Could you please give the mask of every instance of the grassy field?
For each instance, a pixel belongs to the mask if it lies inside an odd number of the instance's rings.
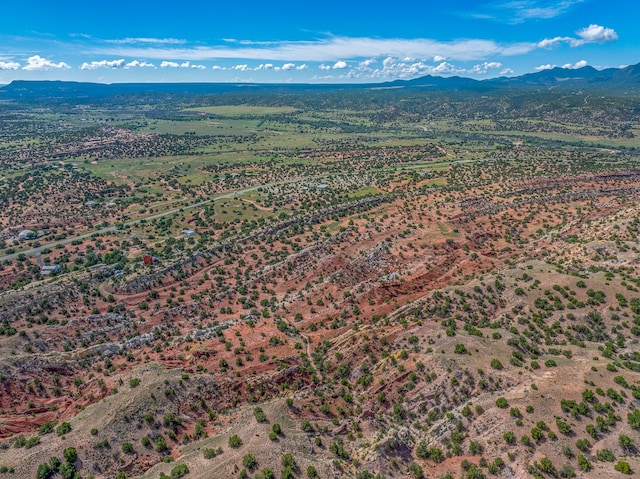
[[[192,111],[217,115],[228,117],[253,116],[258,116],[275,115],[291,113],[298,111],[295,107],[277,107],[250,105],[247,104],[243,105],[228,105],[207,107],[187,108],[182,111]]]

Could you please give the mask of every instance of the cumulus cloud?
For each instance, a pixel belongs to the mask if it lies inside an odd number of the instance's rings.
[[[591,43],[607,43],[615,41],[618,39],[618,35],[613,29],[604,27],[596,24],[592,24],[576,32],[579,38],[564,36],[559,36],[547,39],[544,39],[537,44],[538,47],[548,49],[555,47],[562,43],[567,43],[572,47],[576,47]]]
[[[84,62],[80,67],[81,70],[94,70],[102,68],[112,68],[110,69],[122,68],[125,64],[125,59],[119,59],[117,60],[110,60],[112,61],[105,60],[88,62]]]
[[[335,69],[343,69],[347,68],[347,64],[346,62],[341,60],[342,61],[337,61],[333,66],[332,68]]]
[[[297,65],[296,70],[304,70],[308,69],[308,65],[306,64],[302,64],[298,66]]]
[[[144,61],[133,60],[133,61],[126,63],[125,66],[126,69],[139,67],[140,68],[155,68],[155,64]]]
[[[436,55],[433,57],[433,61],[436,62],[441,62],[447,59],[446,58],[446,57],[438,55]]]
[[[573,64],[569,63],[561,66],[561,68],[568,69],[577,69],[582,68],[588,65],[588,62],[585,60],[581,60]],[[558,67],[558,65],[552,64],[544,64],[536,67],[535,66],[535,70],[538,71],[549,70]]]
[[[579,37],[586,43],[606,43],[614,41],[618,39],[618,35],[613,29],[604,27],[596,24],[590,24],[589,26],[580,30],[576,32]]]
[[[505,76],[509,75],[513,75],[515,71],[510,68],[504,68],[504,69],[500,71],[500,75]]]
[[[206,66],[199,64],[191,64],[188,60],[181,63],[176,62],[172,61],[163,61],[160,65],[161,68],[166,68],[197,69],[202,70],[206,69]],[[215,70],[215,65],[214,68]]]
[[[162,68],[171,68],[192,69],[196,69],[203,70],[207,68],[203,65],[199,64],[191,64],[188,60],[181,63],[174,62],[168,61],[163,61],[161,65]]]
[[[320,64],[318,68],[322,70],[330,70],[331,68],[331,66],[323,64]]]
[[[481,64],[477,64],[471,68],[470,72],[476,74],[485,74],[491,69],[497,69],[502,68],[502,64],[498,62],[484,62]]]
[[[451,62],[443,61],[433,64],[424,60],[416,60],[404,57],[400,58],[388,56],[382,60],[380,67],[376,64],[360,62],[358,65],[350,69],[344,78],[357,78],[369,80],[408,79],[428,75],[438,75],[442,76],[453,75],[485,75],[491,71],[501,70],[501,74],[513,74],[513,70],[504,67],[501,62],[493,61],[489,61],[477,64],[470,68],[465,68],[457,65]]]
[[[239,64],[232,67],[231,68],[232,70],[245,71],[251,71],[252,69],[246,64]]]
[[[253,70],[259,71],[262,70],[269,70],[274,68],[273,64],[269,63],[265,63],[267,64],[261,64]]]
[[[581,60],[573,64],[566,64],[562,66],[562,68],[569,69],[577,69],[582,68],[588,65],[588,62],[585,60]]]
[[[282,70],[291,70],[295,69],[295,64],[293,63],[285,63],[282,67],[281,66]]]
[[[430,74],[442,75],[464,73],[468,73],[466,69],[459,68],[448,62],[443,61],[435,65],[431,65],[423,61],[418,61],[406,58],[399,58],[388,56],[382,62],[381,67],[376,67],[374,64],[361,62],[347,73],[348,78],[386,79],[399,78],[405,79]]]
[[[27,65],[23,66],[21,70],[32,71],[41,71],[53,69],[68,69],[72,68],[65,62],[61,62],[55,63],[49,60],[38,55],[35,55],[28,58]]]
[[[0,61],[0,70],[16,70],[20,68],[20,64],[16,62],[10,61],[11,62]]]

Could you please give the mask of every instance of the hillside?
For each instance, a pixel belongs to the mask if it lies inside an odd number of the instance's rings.
[[[164,103],[138,95],[60,103],[56,98],[13,104],[3,114],[0,188],[0,477],[54,477],[276,477],[345,478],[620,477],[640,471],[640,249],[640,181],[637,100],[612,96],[589,99],[573,93],[433,93],[417,88],[406,96],[375,91],[223,93],[174,98]]]

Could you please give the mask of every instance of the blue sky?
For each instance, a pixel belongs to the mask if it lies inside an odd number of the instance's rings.
[[[597,68],[618,67],[640,62],[640,29],[636,26],[640,12],[640,3],[635,0],[525,0],[353,1],[346,0],[302,1],[161,1],[20,0],[4,2],[0,15],[0,84],[16,79],[115,82],[311,82],[315,83],[374,82],[413,78],[429,74],[445,76],[458,75],[481,79],[504,75],[517,75],[555,66],[575,68],[588,64]]]

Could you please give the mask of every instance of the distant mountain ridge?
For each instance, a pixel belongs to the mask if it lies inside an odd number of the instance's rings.
[[[378,89],[391,88],[426,88],[442,91],[446,90],[465,91],[493,91],[537,88],[594,90],[625,93],[640,90],[640,63],[621,68],[610,68],[598,70],[590,66],[574,69],[557,67],[513,77],[503,77],[481,80],[457,76],[443,77],[429,75],[409,80],[397,80],[389,82],[373,84],[272,84],[250,83],[117,83],[111,84],[65,81],[38,81],[16,80],[0,88],[0,99],[13,99],[36,100],[42,98],[60,98],[105,97],[135,94],[179,94],[188,95],[211,94],[246,90],[275,92],[279,91],[306,91]]]
[[[577,69],[556,67],[513,77],[500,77],[483,80],[479,80],[463,77],[439,77],[430,75],[406,81],[398,80],[390,83],[397,85],[446,87],[447,86],[459,89],[499,89],[503,87],[559,87],[570,88],[611,87],[618,88],[631,87],[640,88],[640,63],[621,68],[610,68],[598,70],[591,66],[585,66]]]

